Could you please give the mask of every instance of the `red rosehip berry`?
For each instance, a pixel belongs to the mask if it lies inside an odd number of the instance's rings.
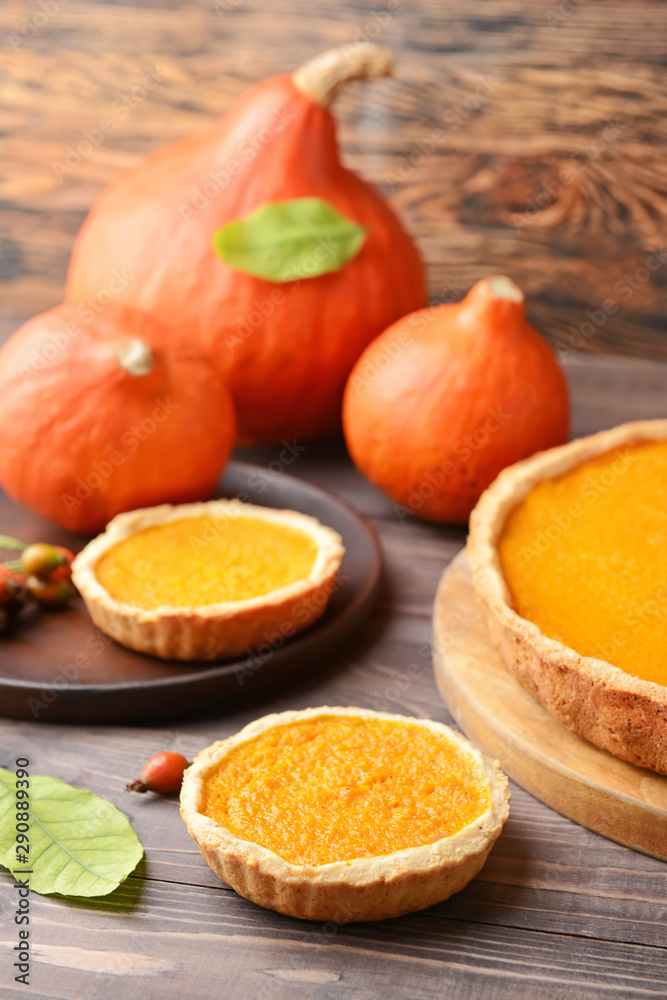
[[[21,554],[20,561],[23,572],[30,577],[34,576],[44,579],[50,576],[53,571],[66,564],[66,557],[54,546],[44,543],[35,543],[27,547]]]
[[[10,581],[14,574],[12,570],[7,565],[0,565],[0,605],[6,604],[12,599],[11,586]]]
[[[182,754],[169,751],[164,751],[153,756],[143,767],[140,780],[136,780],[127,785],[127,790],[141,792],[151,791],[161,794],[167,794],[178,791],[181,786],[184,772],[189,765],[188,761]]]
[[[32,574],[26,581],[26,586],[30,594],[41,607],[50,608],[57,608],[64,607],[74,594],[74,587],[66,580],[44,579]]]
[[[64,560],[63,564],[59,566],[50,573],[50,578],[56,580],[63,580],[69,582],[72,578],[72,565],[75,555],[72,551],[62,546],[54,545],[53,548],[62,556]]]

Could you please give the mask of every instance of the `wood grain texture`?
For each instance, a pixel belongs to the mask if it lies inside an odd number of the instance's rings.
[[[68,997],[75,977],[81,996],[110,996],[122,1000],[139,995],[178,998],[184,996],[222,996],[235,1000],[270,1000],[350,997],[367,999],[380,997],[481,998],[517,997],[521,1000],[557,1000],[568,997],[608,1000],[613,996],[626,998],[659,997],[667,967],[663,950],[484,925],[432,910],[409,921],[402,919],[374,925],[350,925],[332,930],[267,913],[226,891],[213,888],[195,888],[131,879],[120,892],[115,912],[90,905],[64,907],[52,900],[38,899],[34,909],[36,925],[42,928],[42,944],[37,946],[35,992],[42,998]],[[145,920],[152,913],[153,922],[138,939],[128,925]],[[252,947],[252,961],[240,964],[239,955]],[[86,945],[81,941],[81,919],[86,918]],[[3,996],[20,996],[19,992],[5,990]],[[368,975],[372,955],[374,959],[372,979]],[[152,958],[162,945],[163,958]]]
[[[288,471],[335,491],[373,517],[385,555],[385,589],[370,619],[332,660],[317,664],[283,690],[230,713],[216,704],[201,718],[152,727],[93,727],[0,721],[0,765],[9,765],[21,753],[31,758],[33,773],[48,773],[109,798],[127,814],[146,848],[146,859],[118,891],[102,901],[75,901],[33,896],[33,995],[56,1000],[124,1000],[138,996],[151,1000],[196,996],[206,1000],[311,1000],[432,1000],[583,1000],[662,998],[667,991],[667,865],[578,827],[513,784],[510,818],[483,871],[462,893],[428,911],[385,923],[333,927],[295,921],[258,908],[219,883],[186,833],[175,798],[129,795],[122,789],[158,749],[175,749],[190,757],[217,738],[226,737],[264,713],[324,704],[349,704],[452,722],[435,686],[432,667],[431,610],[442,570],[464,545],[465,531],[396,518],[391,504],[355,472],[338,441],[309,446]],[[635,417],[660,415],[667,383],[667,365],[590,359],[567,363],[577,428],[584,433]],[[0,872],[0,993],[12,1000],[26,993],[13,988],[8,956],[14,943],[9,876]],[[253,458],[269,463],[278,453],[268,448]]]
[[[436,596],[434,611],[434,664],[436,681],[451,714],[464,732],[491,757],[498,759],[507,774],[542,801],[577,822],[624,845],[667,861],[667,778],[618,759],[566,729],[526,692],[506,669],[490,635],[470,577],[470,569],[464,553],[459,553],[443,574]]]
[[[320,49],[361,39],[387,44],[397,53],[398,78],[349,89],[337,105],[344,160],[384,190],[416,237],[427,261],[433,301],[456,301],[480,276],[506,272],[526,291],[533,322],[567,353],[606,350],[667,358],[663,328],[667,302],[667,259],[662,253],[667,210],[664,44],[667,8],[657,0],[595,3],[590,0],[536,0],[530,5],[513,0],[389,0],[381,6],[358,2],[278,0],[268,9],[257,0],[158,0],[153,4],[50,0],[51,15],[26,0],[7,0],[0,9],[0,119],[3,171],[0,181],[0,288],[6,313],[24,317],[60,301],[72,242],[94,197],[121,171],[158,146],[206,127],[249,85],[264,76],[292,70]],[[102,141],[94,141],[102,118],[112,123]]]

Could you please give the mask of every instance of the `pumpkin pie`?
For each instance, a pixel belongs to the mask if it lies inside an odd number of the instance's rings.
[[[230,500],[216,500],[205,503],[159,506],[120,514],[77,556],[73,564],[73,578],[97,627],[121,643],[138,651],[165,658],[208,660],[237,655],[279,636],[281,643],[319,618],[327,604],[344,551],[339,534],[311,517],[290,510],[276,510]]]
[[[354,708],[325,707],[270,715],[253,722],[236,735],[203,750],[185,773],[181,794],[181,813],[205,860],[222,880],[256,904],[296,917],[337,923],[384,919],[430,906],[461,890],[481,869],[508,816],[509,796],[507,781],[496,762],[489,761],[461,735],[438,723]]]
[[[472,514],[467,550],[474,586],[485,610],[491,633],[504,661],[523,686],[568,728],[622,759],[667,775],[667,419],[629,423],[541,453],[504,470],[482,497]]]

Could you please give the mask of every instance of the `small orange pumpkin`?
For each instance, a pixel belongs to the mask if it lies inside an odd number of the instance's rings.
[[[317,438],[340,431],[342,391],[352,366],[368,343],[398,317],[427,303],[424,271],[417,249],[392,210],[375,189],[340,163],[334,119],[327,108],[338,90],[351,79],[371,80],[392,72],[391,54],[375,45],[360,43],[325,53],[293,74],[269,78],[244,93],[223,117],[209,129],[153,152],[104,191],[90,212],[76,242],[68,276],[67,298],[74,303],[95,302],[113,279],[116,298],[190,330],[193,337],[210,350],[225,373],[236,406],[241,444]],[[341,262],[338,230],[325,228],[298,257],[299,265],[272,280],[245,269],[238,255],[225,256],[220,235],[228,225],[261,226],[256,212],[276,210],[273,233],[279,243],[286,221],[286,207],[303,214],[316,202],[337,213],[360,234],[353,253]],[[234,235],[238,252],[249,230]],[[288,227],[290,239],[300,235]]]
[[[128,307],[109,305],[98,315],[85,320],[72,306],[62,305],[29,321],[0,349],[0,485],[14,498],[42,517],[75,532],[96,532],[121,511],[168,502],[176,503],[208,499],[229,456],[234,436],[235,422],[232,401],[217,367],[181,331],[173,330],[147,314]]]
[[[344,428],[349,451],[358,468],[398,504],[397,512],[440,522],[465,523],[482,492],[504,467],[536,452],[565,442],[569,427],[569,399],[565,379],[551,348],[526,321],[523,294],[507,277],[495,277],[478,282],[461,303],[441,305],[414,313],[398,321],[368,347],[351,373],[344,399]]]

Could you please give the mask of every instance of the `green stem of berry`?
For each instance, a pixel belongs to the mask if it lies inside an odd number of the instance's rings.
[[[19,540],[9,536],[0,535],[0,548],[12,549],[20,551],[24,551],[27,545]]]

